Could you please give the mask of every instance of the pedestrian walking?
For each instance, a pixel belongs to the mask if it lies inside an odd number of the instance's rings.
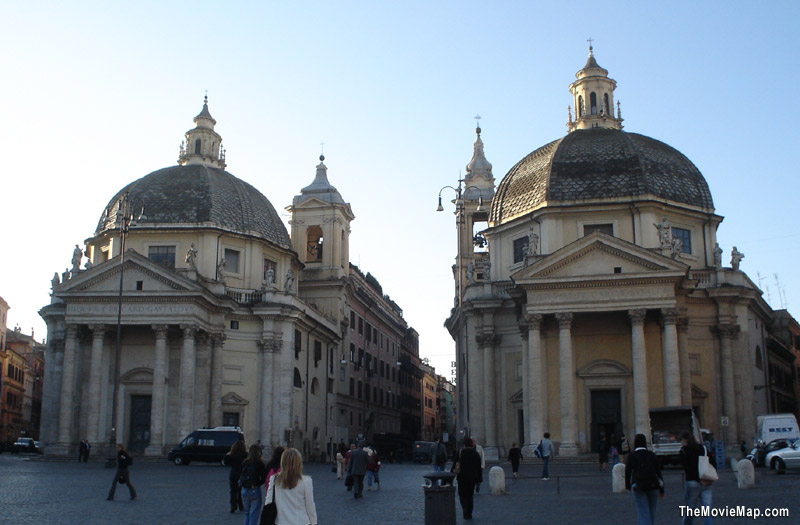
[[[609,444],[605,435],[606,434],[601,431],[598,446],[598,455],[599,469],[602,473],[606,470],[606,466],[608,462]]]
[[[467,520],[472,519],[474,504],[474,495],[473,490],[481,477],[481,457],[475,449],[474,443],[470,437],[464,438],[464,447],[459,453],[456,479],[458,483],[458,493],[464,519]]]
[[[241,512],[244,508],[239,484],[239,480],[241,473],[241,467],[243,462],[247,456],[247,450],[245,444],[242,440],[237,440],[223,459],[224,465],[230,467],[229,478],[230,504],[230,513],[235,513],[237,509]]]
[[[699,444],[691,433],[685,431],[681,436],[682,447],[679,454],[682,466],[685,473],[684,494],[685,505],[693,510],[697,508],[698,502],[701,508],[711,509],[712,501],[712,482],[700,479],[698,465],[699,457],[707,453],[705,447]],[[682,525],[690,525],[694,522],[692,514],[687,512],[683,518]],[[713,524],[713,518],[709,513],[703,519],[704,525]]]
[[[475,485],[475,493],[479,493],[480,486],[483,479],[483,472],[485,468],[485,457],[483,448],[480,446],[475,438],[471,438],[474,444],[474,449],[478,454],[480,458],[480,471],[478,479]]]
[[[367,465],[367,490],[372,491],[373,480],[376,485],[376,490],[381,490],[380,483],[379,472],[381,465],[377,451],[373,448],[367,449],[369,457]]]
[[[359,441],[358,446],[351,450],[349,454],[349,458],[347,474],[352,477],[354,496],[355,500],[363,497],[363,483],[367,468],[367,464],[369,459],[367,454],[363,448],[363,441]]]
[[[276,523],[283,525],[317,525],[317,517],[313,495],[312,477],[303,475],[301,454],[296,448],[288,448],[282,454],[278,473],[271,476],[268,482],[268,488],[265,500],[268,504],[274,500],[277,510]]]
[[[249,449],[247,458],[242,462],[239,484],[241,488],[241,495],[244,508],[244,525],[259,525],[260,512],[263,506],[261,487],[265,482],[267,471],[261,455],[261,446],[258,444],[252,444]]]
[[[541,477],[542,480],[549,480],[549,461],[554,455],[554,447],[552,442],[550,439],[550,432],[545,432],[542,439],[539,444],[541,457],[543,461],[543,467]]]
[[[91,448],[90,443],[85,438],[80,441],[79,446],[79,457],[78,462],[88,462],[89,453]]]
[[[513,477],[517,479],[519,468],[520,462],[523,456],[520,448],[514,442],[509,450],[508,459],[510,462],[512,467]]]
[[[343,476],[344,472],[344,468],[345,460],[343,453],[340,449],[336,454],[336,466],[337,480],[341,480]]]
[[[107,500],[114,500],[117,483],[124,484],[128,487],[131,500],[135,500],[138,497],[135,489],[131,483],[128,469],[132,464],[132,458],[125,450],[123,444],[119,443],[116,445],[117,457],[117,468],[115,474]]]
[[[637,525],[653,525],[655,517],[657,500],[664,497],[664,484],[658,460],[653,452],[646,449],[646,437],[642,434],[637,434],[634,439],[634,452],[630,454],[626,464],[625,475],[626,489],[633,492],[637,515]]]
[[[267,471],[267,479],[266,483],[267,485],[271,476],[280,472],[281,470],[281,459],[282,455],[285,451],[285,448],[282,446],[278,446],[274,449],[270,460],[267,462],[265,467]],[[268,488],[265,484],[265,490]]]

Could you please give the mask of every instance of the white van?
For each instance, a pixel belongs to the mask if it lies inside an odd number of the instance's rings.
[[[779,438],[790,439],[800,438],[800,431],[797,420],[794,414],[790,413],[783,413],[781,414],[770,414],[757,416],[757,429],[756,444],[760,443],[767,444],[774,440]]]

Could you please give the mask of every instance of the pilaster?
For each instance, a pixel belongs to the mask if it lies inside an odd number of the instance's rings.
[[[153,380],[151,400],[150,442],[145,451],[146,455],[159,456],[163,454],[165,419],[166,383],[167,341],[168,324],[153,324],[152,328],[155,334],[155,340],[153,374]]]

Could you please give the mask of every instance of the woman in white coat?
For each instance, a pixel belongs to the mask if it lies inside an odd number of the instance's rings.
[[[267,504],[273,501],[273,493],[277,510],[276,525],[317,525],[317,517],[313,495],[313,488],[311,476],[302,476],[302,457],[299,451],[293,448],[287,448],[281,458],[281,471],[270,478],[268,491],[265,500]]]

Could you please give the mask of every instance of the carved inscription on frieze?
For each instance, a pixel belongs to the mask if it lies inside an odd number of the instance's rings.
[[[122,304],[122,311],[123,315],[184,315],[192,312],[191,305],[177,304]],[[118,311],[118,305],[114,304],[72,304],[67,307],[67,315],[116,315]]]

